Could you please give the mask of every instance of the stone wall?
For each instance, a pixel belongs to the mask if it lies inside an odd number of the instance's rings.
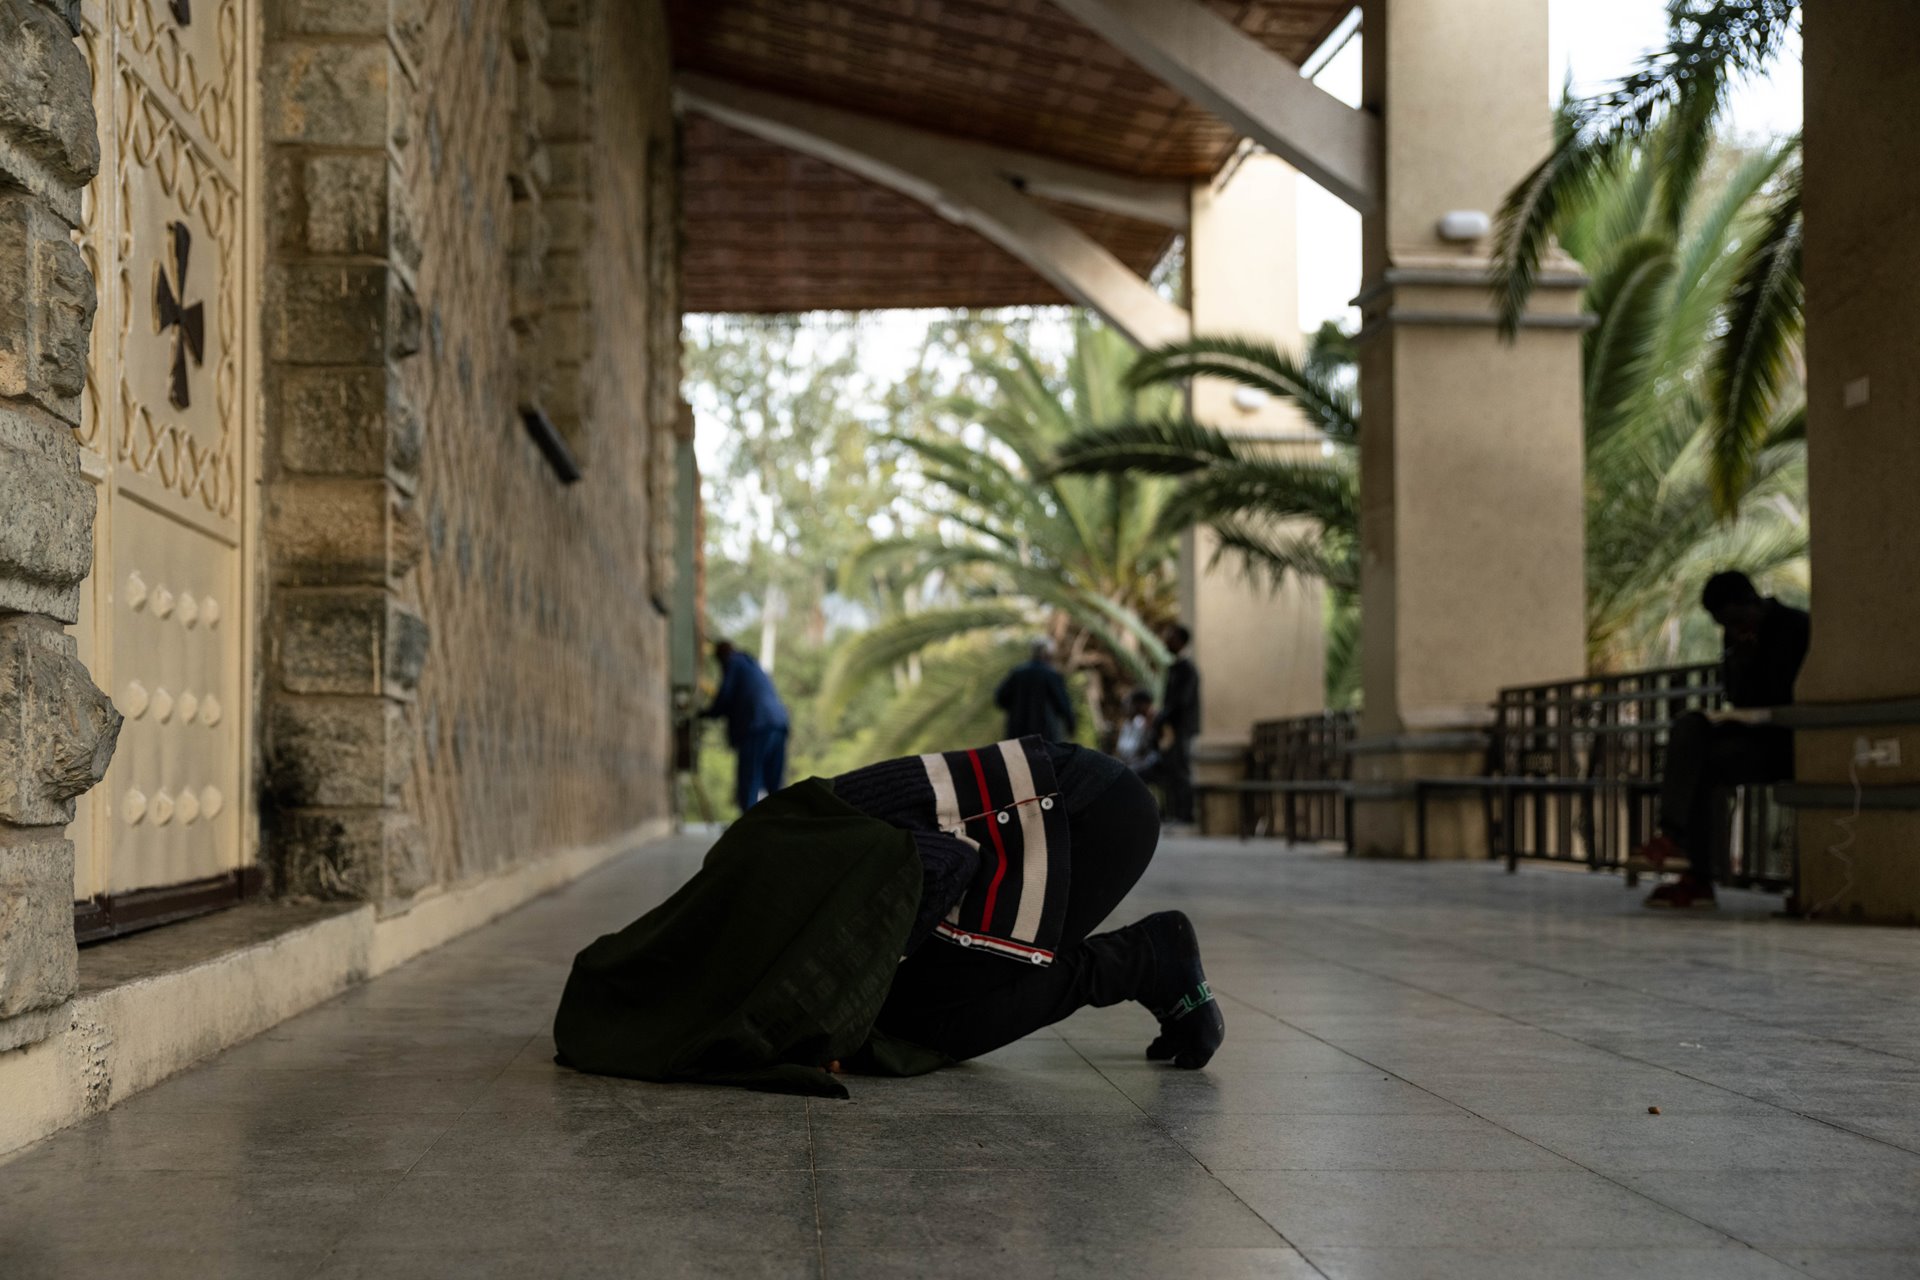
[[[65,628],[78,619],[80,584],[91,568],[94,493],[81,477],[77,441],[95,299],[93,281],[69,234],[80,222],[82,190],[98,168],[99,154],[87,65],[75,42],[77,6],[33,0],[0,0],[0,1052],[40,1038],[53,1028],[78,985],[73,923],[73,847],[64,834],[78,796],[101,778],[112,754],[121,719],[89,677]]]
[[[670,504],[678,325],[673,144],[665,24],[657,4],[589,0],[397,0],[391,5],[323,6],[284,0],[265,55],[271,171],[270,375],[268,556],[274,575],[266,739],[273,810],[266,840],[284,892],[374,898],[397,910],[423,889],[481,876],[559,848],[602,841],[667,812],[667,637],[657,516]],[[563,484],[521,421],[526,408],[545,412],[573,449],[583,477]]]

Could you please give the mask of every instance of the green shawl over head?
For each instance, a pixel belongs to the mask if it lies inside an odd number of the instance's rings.
[[[846,1090],[824,1067],[831,1062],[896,1073],[929,1070],[945,1059],[871,1033],[918,907],[923,870],[911,835],[839,801],[828,783],[815,777],[766,798],[730,827],[710,851],[699,873],[669,899],[619,932],[601,937],[577,955],[556,1018],[554,1032],[559,1061],[583,1071],[648,1080],[729,1083],[777,1091],[846,1097]]]

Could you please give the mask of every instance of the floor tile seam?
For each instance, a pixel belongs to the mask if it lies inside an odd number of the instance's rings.
[[[1389,979],[1411,989],[1438,996],[1461,1005],[1570,1042],[1621,1061],[1663,1072],[1728,1093],[1759,1105],[1860,1137],[1911,1155],[1920,1155],[1920,1150],[1867,1133],[1813,1112],[1783,1105],[1673,1067],[1602,1046],[1568,1033],[1540,1025],[1501,1011],[1484,1008],[1460,997],[1432,991],[1404,979]],[[1342,1048],[1307,1028],[1274,1014],[1266,1013],[1275,1021],[1320,1040],[1358,1060],[1371,1062],[1364,1056]],[[1338,962],[1359,972],[1369,972],[1349,962]]]
[[[1140,1116],[1187,1154],[1188,1159],[1248,1212],[1252,1214],[1287,1248],[1302,1259],[1323,1280],[1330,1280],[1328,1273],[1280,1230],[1278,1226],[1252,1206],[1232,1187],[1225,1182],[1176,1135],[1161,1118],[1149,1112],[1079,1048],[1070,1041],[1063,1041],[1072,1047],[1077,1056],[1121,1094]]]
[[[1119,1082],[1112,1077],[1075,1044],[1070,1040],[1066,1040],[1075,1055],[1095,1071],[1100,1077],[1113,1086],[1119,1096],[1127,1101],[1148,1124],[1158,1128],[1167,1139],[1185,1152],[1196,1168],[1213,1180],[1213,1185],[1233,1197],[1238,1205],[1256,1217],[1269,1232],[1273,1232],[1273,1237],[1291,1250],[1323,1280],[1331,1280],[1327,1274],[1327,1268],[1323,1267],[1311,1259],[1304,1249],[1287,1238],[1285,1232],[1258,1209],[1246,1202],[1246,1198],[1225,1183],[1218,1174],[1209,1169],[1205,1161],[1196,1155],[1192,1151],[1171,1128],[1167,1128],[1165,1121],[1141,1105],[1137,1098],[1119,1086]]]
[[[1606,978],[1479,949],[1471,946],[1378,926],[1342,921],[1336,923],[1350,930],[1442,947],[1475,959],[1493,961],[1598,985],[1627,995],[1645,996],[1650,993]],[[1658,997],[1694,1009],[1800,1035],[1813,1041],[1839,1045],[1920,1067],[1920,1059],[1834,1037],[1809,1035],[1790,1024],[1775,1022],[1746,1013],[1662,994]],[[1287,949],[1306,955],[1320,962],[1351,966],[1344,962],[1293,944],[1281,944]],[[1752,974],[1758,972],[1704,959],[1691,961],[1706,968],[1741,974]],[[1387,974],[1355,968],[1354,970],[1385,981],[1405,984],[1405,980]],[[1596,941],[1596,946],[1627,954],[1638,954],[1631,947]]]
[[[805,1130],[806,1134],[810,1198],[813,1215],[815,1235],[814,1255],[821,1280],[827,1280],[826,1247],[824,1236],[824,1216],[821,1202],[819,1172],[812,1120],[814,1100],[807,1097],[804,1101]]]

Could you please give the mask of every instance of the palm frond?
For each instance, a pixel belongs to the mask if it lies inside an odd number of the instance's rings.
[[[1646,393],[1663,339],[1668,285],[1675,270],[1670,241],[1664,236],[1646,235],[1622,244],[1589,290],[1589,308],[1599,320],[1584,338],[1584,403],[1588,442],[1605,441]]]
[[[929,646],[967,633],[1028,626],[1028,611],[1013,605],[990,604],[955,606],[902,615],[845,641],[835,652],[823,678],[818,705],[820,715],[829,723],[836,721],[855,692],[868,681]]]
[[[1351,442],[1358,434],[1358,409],[1352,395],[1269,342],[1254,338],[1231,336],[1206,336],[1166,345],[1143,352],[1128,375],[1128,385],[1139,388],[1184,381],[1197,377],[1212,377],[1258,389],[1293,403],[1302,410],[1311,425],[1333,439]]]
[[[1189,421],[1127,423],[1088,430],[1071,437],[1057,452],[1048,467],[1052,473],[1080,474],[1136,472],[1154,475],[1179,475],[1206,468],[1214,463],[1240,461],[1242,447],[1227,433]]]
[[[1255,459],[1203,471],[1184,480],[1162,509],[1161,526],[1169,532],[1248,515],[1277,519],[1304,517],[1327,529],[1357,533],[1359,507],[1358,484],[1351,462],[1337,459],[1310,462]]]
[[[1804,290],[1801,277],[1802,235],[1800,168],[1789,169],[1756,237],[1743,256],[1740,273],[1729,295],[1726,332],[1716,346],[1710,376],[1713,413],[1713,497],[1722,516],[1731,516],[1757,451],[1764,447],[1772,422],[1774,404],[1791,367],[1795,344],[1804,326]]]
[[[1358,563],[1339,544],[1344,540],[1328,537],[1318,529],[1308,532],[1290,531],[1260,520],[1226,519],[1211,525],[1217,543],[1210,564],[1216,564],[1228,555],[1236,557],[1247,577],[1277,590],[1291,579],[1303,578],[1323,582],[1342,591],[1358,591]]]

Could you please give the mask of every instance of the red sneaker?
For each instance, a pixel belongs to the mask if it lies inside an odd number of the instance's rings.
[[[1644,901],[1644,906],[1657,909],[1694,910],[1712,910],[1718,906],[1712,885],[1701,885],[1687,878],[1656,887]]]
[[[1669,860],[1686,861],[1686,853],[1670,836],[1663,832],[1657,834],[1637,849],[1632,856],[1631,863],[1636,870],[1660,872]]]

